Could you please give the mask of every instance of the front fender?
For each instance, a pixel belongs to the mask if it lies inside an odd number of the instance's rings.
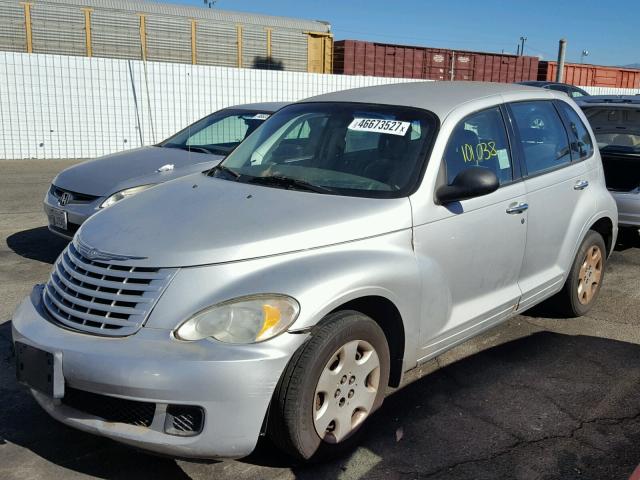
[[[274,293],[285,294],[297,299],[301,306],[300,315],[289,331],[300,331],[316,325],[325,315],[346,302],[366,296],[381,296],[392,302],[401,314],[407,336],[405,350],[409,363],[414,354],[420,334],[420,276],[411,243],[412,231],[407,229],[362,240],[290,254],[272,256],[260,259],[181,269],[157,304],[145,327],[172,330],[197,312],[209,306],[238,297],[261,293]]]

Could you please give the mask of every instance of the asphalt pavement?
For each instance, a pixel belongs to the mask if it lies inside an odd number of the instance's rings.
[[[628,479],[640,460],[640,236],[620,242],[609,262],[601,296],[588,316],[578,319],[541,317],[541,311],[528,312],[453,350],[408,375],[406,385],[391,394],[370,424],[361,447],[343,458],[325,465],[303,466],[293,464],[263,439],[252,456],[239,460],[196,462],[157,457],[59,424],[42,411],[24,388],[15,382],[11,342],[10,321],[13,310],[35,283],[45,283],[54,260],[67,243],[47,232],[41,201],[55,173],[74,161],[0,161],[0,480],[101,478],[172,479],[524,479]]]

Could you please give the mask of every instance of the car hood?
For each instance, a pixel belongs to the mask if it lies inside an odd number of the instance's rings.
[[[101,252],[130,259],[120,261],[133,266],[174,267],[202,265],[251,259],[321,247],[379,235],[411,227],[411,211],[408,198],[392,199],[373,199],[322,194],[266,187],[209,177],[203,174],[194,174],[158,186],[124,200],[99,212],[82,225],[74,241]]]
[[[179,149],[152,146],[134,149],[105,156],[78,164],[62,171],[53,179],[53,184],[63,189],[94,196],[106,196],[127,188],[140,185],[161,183],[182,176],[210,168],[221,161],[222,156],[191,152]],[[159,168],[173,163],[174,169],[163,172],[157,172]]]

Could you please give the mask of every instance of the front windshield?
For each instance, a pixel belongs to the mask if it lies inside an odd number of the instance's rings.
[[[610,151],[616,150],[636,153],[640,153],[640,108],[616,107],[589,107],[583,108],[588,119],[594,131],[598,146],[601,150]]]
[[[270,116],[270,112],[262,110],[230,109],[225,109],[207,116],[191,125],[173,136],[162,142],[158,146],[170,148],[176,148],[220,155],[227,155],[232,151],[250,134]]]
[[[217,177],[279,188],[295,188],[344,195],[391,198],[407,195],[418,181],[437,128],[436,117],[429,112],[415,108],[354,103],[303,103],[286,107],[270,118],[263,127],[238,147],[212,174]]]

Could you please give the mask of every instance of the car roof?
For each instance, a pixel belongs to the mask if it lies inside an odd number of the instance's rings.
[[[237,105],[230,106],[225,108],[231,109],[254,110],[266,111],[270,112],[274,112],[285,106],[290,104],[290,102],[262,102],[260,103],[253,103]]]
[[[574,99],[580,107],[589,106],[610,106],[615,105],[616,107],[623,106],[621,107],[628,106],[632,108],[637,108],[640,104],[640,95],[595,95],[597,96],[582,97],[578,99]]]
[[[513,84],[461,81],[432,81],[428,82],[418,82],[400,83],[352,89],[325,94],[305,99],[300,103],[313,102],[350,102],[380,104],[416,107],[431,111],[441,118],[443,118],[456,107],[464,103],[484,98],[522,92],[534,94],[539,97],[542,92],[539,88]],[[545,91],[552,98],[556,98],[557,93]]]

